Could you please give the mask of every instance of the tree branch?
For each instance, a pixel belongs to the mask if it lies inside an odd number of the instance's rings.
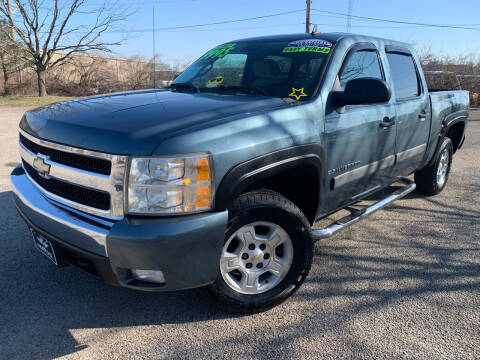
[[[55,28],[58,16],[58,0],[55,0],[55,4],[53,12],[53,16],[47,38],[45,41],[43,48],[42,62],[44,62],[47,55],[48,50],[48,46],[54,30]]]
[[[63,63],[76,53],[87,53],[93,51],[109,51],[110,46],[117,45],[121,42],[110,42],[102,41],[102,35],[115,24],[124,21],[128,16],[126,12],[119,10],[117,3],[111,8],[107,8],[106,1],[95,10],[83,12],[82,8],[89,0],[52,0],[53,6],[49,9],[44,7],[46,0],[0,0],[0,13],[7,21],[7,26],[14,30],[14,35],[8,35],[8,41],[12,44],[20,43],[23,50],[21,56],[37,68],[38,79],[44,81],[44,75],[39,73]],[[94,23],[87,25],[68,27],[74,17],[90,15],[96,14]],[[14,2],[17,13],[13,16],[10,2]],[[55,53],[59,53],[58,57],[54,58]]]

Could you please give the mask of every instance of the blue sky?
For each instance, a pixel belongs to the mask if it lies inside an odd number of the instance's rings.
[[[352,19],[352,32],[390,38],[415,44],[421,48],[428,47],[437,53],[454,56],[472,54],[480,54],[480,0],[387,0],[354,0],[353,15],[414,22],[440,24],[465,24],[465,26],[478,28],[478,30],[436,28]],[[245,18],[302,9],[306,6],[304,0],[172,0],[121,0],[117,2],[137,11],[125,26],[127,41],[113,49],[115,55],[128,56],[140,55],[148,58],[152,56],[152,35],[151,31],[135,33],[129,30],[152,29],[152,6],[155,2],[156,28],[160,28],[207,23]],[[304,32],[305,12],[291,14],[264,19],[190,29],[169,31],[156,31],[156,48],[163,60],[169,62],[193,60],[209,49],[220,43],[240,38],[264,35],[298,32]],[[345,31],[346,23],[345,17],[312,12],[312,23],[319,23],[319,30],[323,32],[336,31]],[[348,0],[313,0],[313,9],[344,13],[348,12]],[[106,35],[111,40],[117,40],[122,34],[115,33]]]

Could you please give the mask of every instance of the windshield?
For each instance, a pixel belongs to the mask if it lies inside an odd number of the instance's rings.
[[[209,51],[184,71],[171,85],[176,88],[223,93],[242,92],[258,95],[266,95],[274,97],[289,98],[299,101],[309,100],[314,94],[325,62],[332,47],[332,43],[321,39],[300,39],[296,41],[246,41],[223,44]]]

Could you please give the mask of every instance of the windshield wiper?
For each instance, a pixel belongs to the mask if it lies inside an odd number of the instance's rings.
[[[261,88],[256,86],[250,85],[238,85],[234,86],[219,86],[208,88],[202,88],[199,90],[204,91],[218,91],[218,90],[222,91],[239,92],[251,94],[257,94],[265,96],[271,96],[270,94]]]
[[[172,83],[171,85],[166,88],[173,89],[177,89],[192,90],[195,92],[200,92],[200,91],[196,86],[191,83]]]

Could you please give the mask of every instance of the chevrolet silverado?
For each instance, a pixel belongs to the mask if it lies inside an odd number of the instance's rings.
[[[15,206],[29,227],[37,249],[58,266],[72,265],[111,284],[139,290],[168,291],[205,286],[218,306],[231,312],[255,312],[265,310],[285,300],[300,287],[311,267],[314,242],[335,234],[416,189],[431,196],[442,192],[448,180],[453,155],[464,143],[470,101],[467,91],[429,91],[419,60],[410,45],[391,40],[342,33],[311,33],[253,38],[224,43],[201,56],[166,88],[104,95],[58,103],[27,112],[19,123],[20,165],[11,173]],[[312,224],[342,210],[349,214],[312,231]],[[358,205],[372,196],[377,200],[362,207]]]

